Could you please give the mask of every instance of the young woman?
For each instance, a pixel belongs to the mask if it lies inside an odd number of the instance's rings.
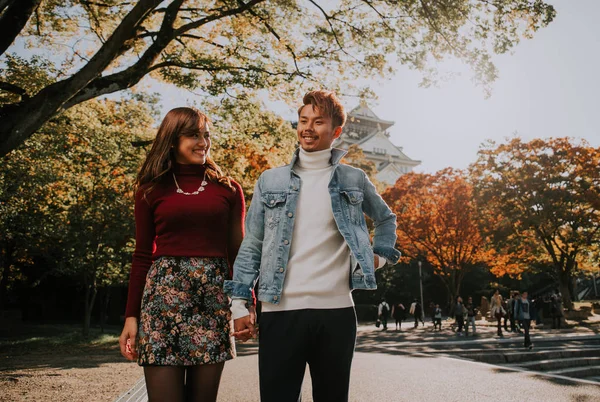
[[[401,331],[401,327],[402,321],[406,320],[406,313],[404,305],[402,303],[398,302],[392,306],[392,317],[394,318],[396,326],[396,330],[400,329]]]
[[[143,366],[149,400],[154,401],[215,401],[225,360],[235,358],[235,348],[231,335],[232,324],[228,298],[223,291],[223,281],[231,277],[231,269],[243,237],[245,203],[241,187],[225,175],[209,156],[211,144],[209,118],[194,108],[175,108],[168,113],[161,124],[152,147],[138,175],[135,203],[136,243],[130,277],[125,326],[119,340],[123,356]]]
[[[503,336],[502,329],[502,318],[506,315],[506,310],[502,307],[503,301],[502,297],[497,289],[491,299],[491,304],[490,309],[492,317],[495,317],[497,321],[497,335],[501,337]]]

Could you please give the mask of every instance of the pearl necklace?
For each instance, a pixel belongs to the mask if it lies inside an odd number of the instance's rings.
[[[183,195],[188,196],[197,195],[205,190],[205,186],[208,184],[206,180],[206,169],[203,177],[200,187],[195,191],[191,193],[183,191],[180,187],[176,179],[176,177],[174,173],[172,173],[176,187],[177,187],[176,192]]]

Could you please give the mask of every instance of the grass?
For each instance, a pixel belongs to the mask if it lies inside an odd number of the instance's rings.
[[[103,334],[99,328],[91,328],[89,336],[85,338],[82,334],[82,330],[80,325],[65,324],[24,324],[17,333],[8,334],[7,336],[0,336],[0,352],[10,350],[11,354],[17,352],[30,352],[34,350],[43,348],[48,350],[50,348],[75,347],[107,347],[117,345],[120,332],[120,328],[112,327],[107,328]]]

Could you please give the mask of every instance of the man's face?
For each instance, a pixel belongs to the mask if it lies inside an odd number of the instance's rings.
[[[528,294],[527,292],[523,292],[521,295],[522,299],[527,299]]]
[[[319,109],[315,108],[311,105],[305,105],[302,109],[299,115],[299,120],[297,128],[298,138],[300,145],[304,151],[309,152],[321,151],[330,148],[334,140],[339,137],[342,131],[342,127],[333,127],[332,121],[331,117],[322,115]]]

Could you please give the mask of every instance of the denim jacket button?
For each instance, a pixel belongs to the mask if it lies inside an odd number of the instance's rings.
[[[281,273],[285,270],[283,268],[279,268],[279,272],[281,272]]]
[[[291,217],[289,218],[293,217],[293,213],[289,212],[287,215],[289,216],[287,217]]]
[[[278,296],[273,296],[273,300],[277,300],[278,298]]]
[[[289,242],[287,239],[282,242],[286,245],[290,244],[289,243]]]
[[[295,191],[298,189],[297,186],[293,186],[292,189]]]
[[[276,201],[272,199],[271,201],[270,199],[270,204],[274,204],[275,202]]]

